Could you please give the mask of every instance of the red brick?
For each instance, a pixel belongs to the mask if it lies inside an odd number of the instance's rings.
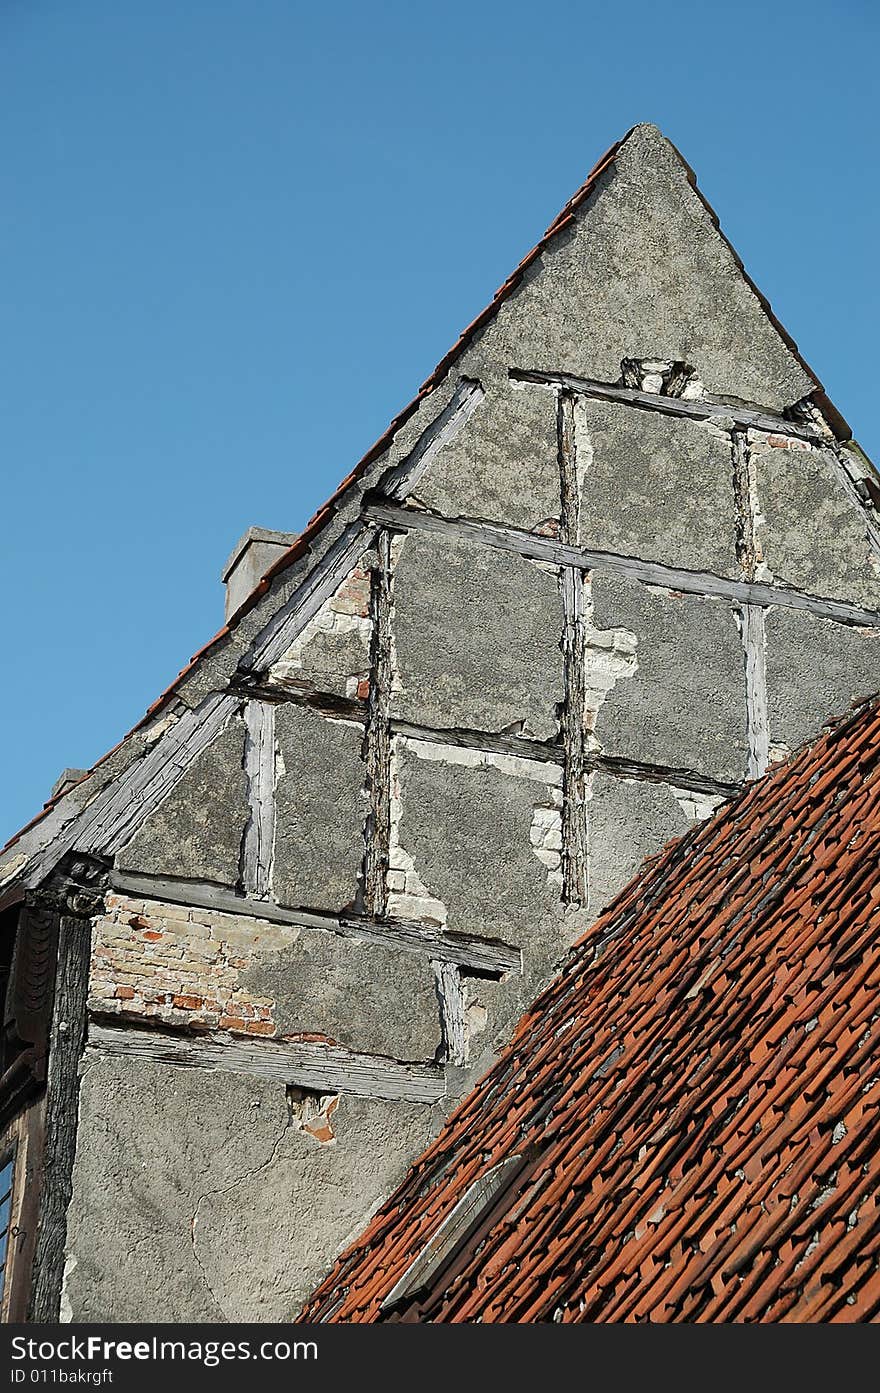
[[[118,986],[115,993],[117,998],[124,1000],[132,1000],[136,994],[132,988],[124,986]]]
[[[172,999],[172,1004],[176,1007],[191,1010],[201,1009],[204,1004],[203,998],[198,996],[184,995],[174,995]]]
[[[219,1025],[221,1029],[244,1031],[246,1028],[246,1022],[239,1017],[225,1015],[220,1018]]]
[[[246,1027],[247,1033],[265,1036],[274,1035],[275,1031],[275,1025],[271,1021],[263,1020],[258,1021],[254,1020],[247,1023]]]
[[[154,930],[145,930],[143,933],[143,939],[150,941],[156,941],[160,940],[165,936],[162,932]]]

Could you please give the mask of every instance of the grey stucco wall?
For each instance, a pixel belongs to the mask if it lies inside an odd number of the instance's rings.
[[[370,1211],[402,1175],[406,1159],[422,1147],[441,1122],[438,1110],[419,1106],[345,1097],[329,1120],[335,1139],[322,1142],[297,1123],[295,1098],[281,1086],[221,1073],[213,1076],[150,1063],[87,1057],[81,1089],[80,1136],[74,1175],[74,1202],[70,1210],[63,1318],[81,1322],[282,1321],[293,1314],[347,1237],[365,1223]]]

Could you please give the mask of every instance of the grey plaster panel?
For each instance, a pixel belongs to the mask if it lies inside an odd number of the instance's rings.
[[[294,943],[277,954],[265,955],[243,974],[241,986],[276,1000],[275,1020],[282,1035],[316,1031],[353,1050],[389,1056],[402,1060],[432,1061],[441,1042],[438,1003],[434,973],[427,959],[391,948],[302,929]]]
[[[368,807],[363,793],[364,769],[361,753],[363,734],[359,728],[328,720],[307,709],[290,705],[280,705],[276,711],[276,736],[283,768],[276,785],[276,828],[273,885],[278,902],[287,906],[341,909],[354,901],[364,853],[363,826]]]
[[[799,611],[779,608],[769,611],[766,620],[766,657],[768,704],[771,743],[792,749],[817,736],[826,721],[845,714],[854,700],[875,693],[880,687],[880,632],[849,627]]]
[[[634,131],[575,218],[529,268],[519,289],[503,305],[480,341],[480,354],[468,354],[467,371],[480,377],[475,359],[547,370],[560,370],[611,382],[618,380],[622,357],[682,360],[696,368],[709,391],[780,409],[802,397],[816,385],[773,326],[702,201],[689,184],[687,172],[669,142],[653,127],[644,124]]]
[[[191,765],[170,795],[118,855],[119,865],[149,874],[205,879],[233,886],[238,881],[242,835],[248,815],[246,781],[243,767],[245,728],[241,720],[235,718]]]
[[[581,411],[593,455],[583,474],[579,540],[586,547],[728,576],[739,575],[736,555],[732,457],[730,440],[711,431],[703,424],[677,419],[615,403],[584,401]],[[579,440],[579,463],[585,447]]]
[[[656,854],[669,840],[684,833],[692,824],[668,786],[660,783],[625,780],[597,772],[592,776],[590,800],[588,804],[590,905],[590,917],[596,919],[637,873],[645,859]]]
[[[637,635],[637,672],[618,681],[598,711],[596,733],[604,752],[656,765],[685,768],[729,782],[745,777],[747,763],[745,658],[733,610],[727,602],[672,594],[604,573],[593,573],[594,625],[599,629],[625,629]]]
[[[401,810],[398,832],[401,847],[414,859],[415,869],[428,891],[447,905],[449,930],[500,937],[524,945],[539,920],[555,913],[560,893],[547,886],[547,871],[535,855],[529,838],[535,807],[549,805],[549,793],[545,784],[483,765],[475,767],[419,757],[417,744],[402,743],[399,758]]]
[[[550,977],[572,942],[587,925],[585,914],[563,911],[559,886],[549,883],[547,870],[532,849],[530,834],[535,806],[550,806],[549,791],[542,783],[485,766],[471,767],[423,759],[405,746],[400,759],[401,818],[399,826],[400,844],[414,860],[415,869],[428,891],[447,906],[449,931],[478,933],[504,939],[523,948],[523,975],[496,982],[471,978],[468,997],[487,1014],[473,1048],[473,1056],[487,1066],[492,1053],[507,1039],[516,1021]]]
[[[489,391],[478,409],[455,438],[440,451],[412,496],[447,516],[495,520],[529,530],[560,515],[560,477],[557,454],[555,397],[551,393],[517,388],[502,382]]]
[[[844,491],[832,456],[829,451],[771,448],[754,455],[758,502],[762,518],[756,530],[757,541],[776,582],[820,596],[848,601],[872,609],[880,609],[880,579],[870,563],[871,548],[867,538],[864,516]]]
[[[343,1097],[331,1121],[337,1141],[323,1144],[298,1128],[282,1087],[230,1074],[191,1073],[169,1066],[88,1057],[81,1093],[79,1138],[68,1224],[69,1273],[65,1290],[72,1320],[109,1322],[281,1321],[291,1316],[332,1262],[348,1236],[359,1230],[441,1125],[441,1109]]]
[[[405,539],[394,577],[394,631],[401,689],[395,697],[394,710],[399,717],[434,727],[469,727],[495,732],[513,728],[541,739],[552,738],[558,731],[557,707],[564,695],[561,643],[562,609],[558,577],[521,558],[481,546],[412,533]]]

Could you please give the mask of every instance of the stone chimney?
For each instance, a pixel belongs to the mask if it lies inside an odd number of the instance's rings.
[[[224,567],[221,578],[225,586],[225,620],[229,619],[253,591],[267,570],[296,540],[298,534],[283,532],[252,526],[239,539]]]

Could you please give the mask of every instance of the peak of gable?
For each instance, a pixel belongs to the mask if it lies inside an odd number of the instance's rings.
[[[782,411],[819,386],[748,276],[718,227],[718,220],[697,189],[693,173],[677,150],[654,125],[636,125],[590,178],[552,226],[537,255],[473,346],[485,376],[502,363],[566,372],[610,382],[619,380],[622,359],[656,359],[690,364],[709,393]]]

